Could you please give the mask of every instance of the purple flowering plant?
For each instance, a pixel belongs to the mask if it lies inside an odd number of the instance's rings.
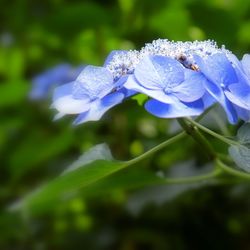
[[[129,98],[141,94],[145,96],[144,108],[151,114],[160,118],[176,118],[183,130],[178,134],[170,138],[134,159],[126,161],[118,161],[113,159],[109,150],[106,145],[98,145],[88,151],[67,169],[63,174],[39,191],[41,195],[34,198],[25,200],[26,204],[31,205],[39,199],[44,200],[51,187],[56,189],[55,196],[61,194],[60,185],[68,186],[69,191],[87,186],[124,168],[139,162],[165,147],[188,135],[192,137],[198,143],[208,156],[214,166],[212,171],[203,175],[180,178],[154,177],[154,183],[163,183],[170,184],[199,182],[204,180],[219,178],[223,175],[230,175],[250,181],[250,55],[246,55],[240,60],[230,51],[223,46],[219,47],[212,41],[175,42],[164,39],[158,39],[138,50],[115,50],[109,54],[103,66],[87,66],[82,69],[78,76],[66,83],[60,85],[54,89],[52,107],[58,111],[55,120],[66,115],[76,115],[74,125],[101,119],[105,112]],[[218,133],[198,122],[215,104],[219,105],[224,111],[230,124],[235,125],[243,123],[234,139]],[[207,138],[206,133],[229,146],[227,155],[218,153]]]
[[[59,112],[58,117],[68,114],[78,114],[75,124],[91,121],[99,120],[106,111],[133,94],[142,93],[150,98],[145,104],[145,109],[155,116],[163,118],[171,118],[197,116],[201,114],[215,102],[219,103],[224,109],[231,124],[235,124],[241,119],[247,122],[249,118],[250,102],[250,75],[249,71],[250,60],[248,54],[240,61],[228,50],[223,47],[219,48],[214,41],[175,42],[159,39],[148,44],[139,51],[112,51],[102,67],[88,66],[80,73],[76,80],[55,89],[52,106]]]
[[[54,92],[52,107],[58,111],[56,119],[68,114],[78,115],[73,124],[78,124],[86,122],[99,120],[106,111],[130,97],[137,94],[145,94],[148,98],[144,105],[145,109],[153,115],[162,118],[177,118],[181,126],[187,131],[191,125],[207,131],[209,131],[190,117],[197,117],[214,104],[218,103],[224,110],[230,124],[235,124],[241,120],[245,122],[247,127],[250,119],[250,55],[244,55],[241,61],[234,54],[223,46],[221,48],[213,41],[176,42],[163,39],[158,39],[139,50],[121,51],[117,50],[110,53],[102,67],[92,66],[85,67],[74,81],[57,87]],[[216,134],[218,138],[232,146],[243,146],[238,142]],[[250,172],[250,161],[243,169]],[[230,154],[236,163],[240,161],[235,159],[235,154]],[[215,152],[210,152],[215,158]],[[222,163],[217,159],[218,165]],[[209,133],[215,136],[215,132]]]

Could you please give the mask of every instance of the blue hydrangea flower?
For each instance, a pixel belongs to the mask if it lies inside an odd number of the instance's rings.
[[[59,118],[66,114],[79,114],[74,123],[77,124],[88,121],[92,121],[100,119],[103,114],[109,109],[122,101],[124,97],[124,93],[120,92],[111,92],[114,88],[114,82],[113,77],[110,71],[103,67],[90,66],[86,66],[80,74],[75,81],[69,83],[62,86],[56,87],[54,94],[52,107],[56,108],[60,112],[55,118]]]
[[[48,70],[38,75],[32,79],[32,87],[31,91],[29,95],[31,99],[43,99],[47,98],[53,88],[59,85],[61,85],[71,81],[75,80],[82,70],[83,70],[84,66],[72,67],[71,65],[67,64],[60,64],[51,69]]]
[[[164,39],[159,39],[145,45],[141,50],[132,50],[128,51],[120,50],[111,52],[105,61],[103,67],[88,66],[84,69],[76,80],[56,88],[54,93],[53,106],[59,111],[57,118],[67,114],[77,114],[78,116],[75,121],[76,124],[92,120],[97,120],[109,109],[137,92],[147,94],[151,99],[144,104],[147,111],[158,117],[171,118],[187,116],[197,116],[214,103],[219,102],[224,108],[231,123],[236,123],[239,118],[248,121],[250,117],[250,55],[245,55],[241,62],[229,51],[223,47],[219,48],[214,41],[175,42]]]
[[[229,56],[223,53],[218,53],[202,58],[199,56],[194,57],[200,71],[205,75],[208,80],[205,83],[205,87],[208,92],[222,105],[226,112],[228,117],[229,121],[234,124],[238,121],[238,116],[236,110],[245,109],[250,110],[250,86],[243,69],[237,59],[233,55]],[[244,61],[241,63],[244,64]]]
[[[151,113],[160,117],[175,117],[199,115],[204,111],[204,104],[201,98],[204,96],[205,92],[204,83],[206,79],[201,73],[184,67],[181,63],[176,60],[169,57],[159,56],[147,56],[137,65],[132,76],[130,76],[124,85],[125,88],[134,90],[146,94],[154,99],[147,102],[145,108]]]

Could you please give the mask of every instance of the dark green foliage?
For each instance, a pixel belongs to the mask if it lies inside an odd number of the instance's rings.
[[[55,112],[49,108],[51,99],[40,102],[33,102],[28,99],[28,94],[31,88],[31,77],[59,63],[68,62],[74,65],[87,64],[101,65],[105,57],[111,50],[140,48],[144,43],[159,38],[165,38],[177,40],[213,39],[235,52],[239,57],[250,51],[250,1],[242,0],[225,1],[221,0],[206,1],[192,0],[146,1],[135,0],[83,1],[49,0],[45,1],[17,0],[11,1],[1,0],[0,7],[0,164],[1,172],[0,205],[0,249],[8,250],[25,249],[117,249],[122,250],[209,249],[250,249],[249,182],[242,182],[237,179],[221,179],[208,185],[160,186],[151,186],[162,182],[159,176],[182,176],[206,169],[207,159],[199,146],[193,140],[186,138],[157,153],[131,168],[117,172],[113,169],[123,163],[117,162],[109,164],[102,160],[94,164],[96,168],[100,167],[99,177],[103,177],[102,168],[107,167],[114,174],[83,189],[75,190],[61,200],[48,189],[44,194],[44,203],[39,200],[36,213],[24,209],[20,212],[9,211],[16,203],[41,185],[45,185],[58,176],[83,153],[94,145],[106,142],[110,147],[114,158],[123,161],[134,158],[168,138],[179,128],[174,121],[154,118],[135,102],[144,103],[143,95],[109,111],[100,122],[92,122],[73,128],[69,117],[56,122],[52,121]],[[234,135],[235,129],[226,125],[218,127],[214,126],[220,115],[209,120],[209,127]],[[209,137],[215,149],[223,153],[227,152],[227,146]],[[82,186],[81,175],[77,175],[75,183],[70,177],[69,187]],[[171,172],[180,163],[189,170],[188,165],[192,164],[192,170]],[[61,190],[64,186],[60,182],[54,189]]]

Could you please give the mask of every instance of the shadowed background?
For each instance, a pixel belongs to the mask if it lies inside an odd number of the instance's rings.
[[[159,119],[150,115],[133,100],[127,101],[108,112],[101,121],[88,123],[77,127],[71,127],[72,117],[67,117],[56,122],[52,121],[56,111],[49,109],[51,102],[50,91],[46,99],[33,101],[28,97],[32,87],[32,79],[44,71],[63,63],[67,63],[75,67],[88,64],[102,65],[109,52],[116,49],[138,49],[146,43],[158,38],[166,38],[170,40],[195,40],[214,39],[220,46],[223,44],[241,58],[244,53],[250,52],[250,2],[245,0],[185,0],[159,1],[143,0],[74,1],[58,0],[42,1],[16,0],[10,1],[0,0],[0,19],[0,178],[1,182],[0,193],[0,249],[97,249],[142,250],[189,249],[250,249],[249,233],[250,229],[250,213],[249,184],[226,181],[196,185],[166,186],[149,186],[138,189],[129,184],[122,188],[113,189],[108,186],[105,194],[94,194],[87,197],[80,192],[64,202],[43,209],[36,215],[9,212],[7,207],[41,184],[49,181],[59,174],[81,154],[95,144],[106,142],[110,147],[115,159],[126,160],[137,156],[170,136],[178,127],[173,121]],[[158,153],[153,157],[137,165],[134,169],[144,168],[156,172],[167,171],[171,167],[174,175],[180,175],[185,171],[192,175],[206,167],[207,160],[202,150],[189,138]],[[227,148],[213,140],[213,145],[226,153]],[[227,126],[228,131],[234,134],[235,128]]]

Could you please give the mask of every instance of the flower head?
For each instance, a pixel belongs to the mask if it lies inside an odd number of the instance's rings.
[[[231,123],[235,123],[240,118],[244,120],[249,120],[250,116],[249,112],[250,108],[250,56],[246,56],[240,61],[229,51],[223,47],[219,48],[214,41],[175,42],[164,39],[159,39],[145,45],[142,49],[126,51],[123,50],[111,52],[102,67],[89,66],[84,69],[75,81],[69,83],[56,88],[54,95],[54,99],[53,106],[59,111],[58,118],[66,114],[79,114],[74,123],[80,123],[92,120],[97,120],[109,109],[134,94],[141,93],[148,95],[151,99],[146,102],[145,107],[147,111],[159,117],[170,118],[186,116],[195,116],[200,114],[208,107],[217,102],[224,108]]]
[[[233,55],[222,53],[217,53],[205,58],[197,56],[195,58],[197,64],[201,71],[205,76],[208,80],[205,84],[205,89],[222,105],[226,112],[229,120],[232,123],[236,123],[238,119],[237,111],[239,107],[240,108],[250,110],[250,88],[249,81],[240,63],[237,58]]]
[[[121,93],[111,93],[113,88],[114,88],[113,77],[110,71],[103,67],[87,66],[80,74],[75,81],[69,83],[62,86],[56,87],[54,94],[53,102],[52,106],[59,111],[58,118],[66,114],[82,114],[76,119],[76,123],[80,123],[84,121],[91,120],[98,120],[106,110],[118,103],[123,99],[124,95]]]

